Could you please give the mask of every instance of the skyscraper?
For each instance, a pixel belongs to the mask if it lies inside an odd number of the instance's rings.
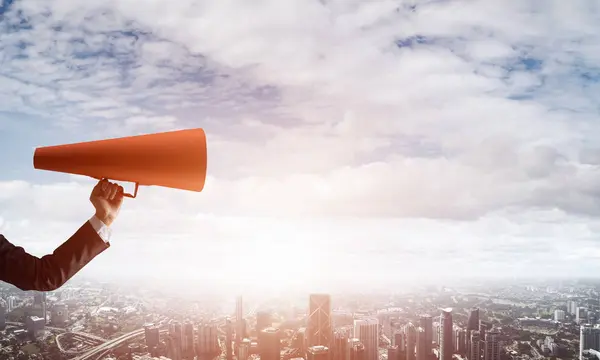
[[[238,346],[238,351],[237,356],[238,360],[246,360],[249,358],[251,343],[252,342],[248,339],[243,339],[241,343]]]
[[[464,329],[460,328],[456,328],[455,331],[455,352],[462,354],[466,353],[466,332]]]
[[[6,319],[7,309],[7,305],[4,301],[0,301],[0,330],[4,330],[6,326]]]
[[[261,360],[280,360],[281,347],[280,342],[280,330],[276,328],[270,327],[269,328],[263,329],[259,335],[258,339],[259,353]]]
[[[480,344],[481,344],[480,338],[480,334],[478,330],[471,330],[470,333],[469,349],[467,349],[467,358],[470,360],[480,360],[481,354]]]
[[[377,318],[364,318],[366,319],[354,320],[354,337],[359,339],[364,346],[365,352],[364,360],[378,360],[379,334],[379,326]]]
[[[564,321],[565,319],[565,312],[564,310],[556,309],[554,313],[554,320],[557,321]]]
[[[405,349],[406,355],[406,360],[415,360],[417,334],[416,329],[412,323],[408,323],[405,327],[405,337],[406,351]]]
[[[576,323],[580,324],[586,321],[587,321],[587,314],[588,312],[586,308],[582,307],[577,307],[575,315],[576,315]]]
[[[8,296],[8,312],[10,312],[16,308],[17,306],[17,300],[14,296],[10,296],[9,298]]]
[[[400,355],[398,347],[393,345],[392,346],[388,346],[387,350],[388,360],[398,360],[400,359]]]
[[[391,340],[393,345],[398,346],[399,352],[405,353],[406,349],[405,338],[405,334],[404,329],[400,330],[396,330]]]
[[[58,303],[53,306],[51,312],[51,317],[50,319],[53,324],[58,325],[64,325],[68,320],[69,319],[68,314],[68,307],[67,305],[62,303]]]
[[[471,332],[479,330],[479,308],[472,308],[469,313],[467,324],[466,333],[466,350],[467,358],[469,358],[470,351],[471,347]]]
[[[442,310],[440,318],[440,355],[439,360],[452,360],[452,356],[454,351],[453,346],[453,332],[452,309],[448,308]]]
[[[304,355],[306,351],[306,328],[299,328],[292,340],[292,342],[291,346],[294,348],[298,349],[299,353],[302,355]],[[343,360],[345,359],[340,359]]]
[[[424,346],[425,353],[427,356],[432,353],[433,331],[433,326],[432,317],[429,315],[421,315],[419,321],[419,325],[424,331],[425,338],[423,346]]]
[[[209,357],[215,355],[219,353],[218,336],[218,330],[216,324],[200,323],[198,325],[198,329],[197,336],[198,340],[196,352],[200,355],[204,355],[204,357]]]
[[[591,325],[584,325],[580,327],[580,352],[579,356],[580,360],[584,360],[583,351],[591,349],[600,351],[600,328],[596,327],[592,327]]]
[[[348,338],[345,333],[338,332],[334,334],[332,347],[330,349],[332,360],[347,360],[346,358],[347,354]]]
[[[34,298],[33,309],[35,310],[37,315],[43,319],[44,323],[45,324],[47,320],[46,307],[46,293],[44,292],[35,292],[34,294]]]
[[[499,334],[494,332],[488,332],[485,336],[485,360],[500,360],[500,341]]]
[[[159,328],[154,325],[155,324],[147,324],[144,326],[145,340],[146,345],[151,352],[157,347],[159,346],[160,339]]]
[[[470,311],[468,319],[467,330],[478,330],[479,328],[479,309],[477,308],[472,308]]]
[[[347,359],[350,360],[365,360],[365,348],[364,346],[360,340],[356,338],[353,338],[348,340],[348,354]]]
[[[264,311],[260,311],[256,313],[256,329],[257,337],[264,328],[271,327],[271,324],[272,326],[270,315],[268,312]]]
[[[309,300],[309,309],[307,327],[307,337],[308,347],[320,345],[331,347],[332,332],[331,313],[331,305],[330,296],[326,294],[311,294]]]
[[[183,333],[181,323],[177,321],[171,321],[169,324],[169,336],[171,339],[171,347],[173,351],[170,357],[174,360],[182,360],[182,351]]]
[[[233,326],[230,318],[227,318],[225,328],[226,326],[225,332],[226,330],[226,345],[225,343],[226,349],[226,360],[232,360],[233,358]]]
[[[243,300],[241,296],[239,296],[236,300],[236,344],[240,344],[243,339],[245,335],[245,325],[243,317]]]
[[[195,355],[194,342],[194,328],[192,322],[186,322],[183,327],[183,343],[182,354],[185,359],[194,359]]]
[[[418,327],[416,333],[417,333],[416,340],[416,359],[419,360],[427,360],[429,354],[427,351],[426,342],[427,336],[425,331],[422,327]]]
[[[489,329],[488,324],[483,321],[480,319],[479,324],[479,328],[480,346],[481,356],[485,358],[485,342],[486,334]]]

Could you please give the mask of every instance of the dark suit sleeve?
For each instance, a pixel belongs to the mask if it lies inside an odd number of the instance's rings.
[[[95,257],[109,247],[96,232],[88,220],[77,232],[61,245],[52,253],[39,258],[29,254],[21,247],[16,246],[9,242],[4,236],[0,234],[0,280],[12,284],[22,290],[51,291],[59,288],[91,261]]]

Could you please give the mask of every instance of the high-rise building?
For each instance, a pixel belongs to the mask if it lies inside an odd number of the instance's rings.
[[[466,332],[465,330],[460,328],[456,328],[455,331],[455,351],[460,354],[462,354],[466,353]]]
[[[466,333],[466,352],[468,358],[471,347],[470,340],[471,342],[471,333],[474,331],[479,331],[479,308],[472,308],[469,313],[467,324]],[[478,346],[479,349],[479,343]]]
[[[324,346],[313,346],[307,348],[306,359],[309,360],[329,360],[330,352],[328,347]]]
[[[467,330],[478,330],[479,328],[479,309],[477,308],[472,308],[469,314],[467,326]]]
[[[440,355],[439,360],[452,360],[452,356],[454,351],[453,344],[453,328],[452,313],[452,309],[449,308],[442,310],[440,318]]]
[[[226,333],[225,345],[226,349],[226,360],[232,360],[233,358],[233,326],[230,318],[228,318],[227,317],[225,327],[226,327],[225,331]]]
[[[416,355],[416,350],[417,332],[415,327],[412,323],[408,323],[405,327],[404,331],[405,335],[405,341],[406,347],[405,351],[407,360],[415,360],[416,358],[415,353]]]
[[[151,350],[158,347],[160,342],[160,337],[159,328],[153,324],[147,324],[144,326],[145,340],[146,346]]]
[[[378,360],[379,334],[379,326],[377,318],[365,318],[365,319],[354,320],[354,337],[359,339],[364,346],[365,352],[365,360]]]
[[[468,360],[480,360],[481,356],[481,345],[480,334],[478,330],[473,330],[471,331],[470,332],[470,339],[469,344],[470,348],[468,349],[467,356]]]
[[[331,351],[332,360],[346,360],[348,342],[348,338],[346,334],[337,331],[334,335]]]
[[[251,341],[248,339],[243,339],[241,343],[238,346],[237,359],[240,360],[248,360],[250,353]]]
[[[391,345],[393,346],[388,346],[387,350],[388,360],[399,360],[400,353],[399,352],[398,346]]]
[[[298,349],[298,352],[303,356],[305,355],[306,349],[306,329],[304,328],[299,328],[292,340],[291,346],[294,348]]]
[[[485,360],[500,360],[500,335],[495,332],[488,332],[485,336]]]
[[[169,324],[169,338],[171,339],[170,346],[172,352],[169,356],[174,360],[182,360],[182,353],[183,333],[182,324],[178,321],[171,321]]]
[[[580,352],[579,356],[580,360],[584,360],[583,351],[586,350],[591,350],[589,349],[600,351],[600,327],[588,325],[584,325],[580,327]]]
[[[309,347],[321,345],[329,348],[331,345],[332,333],[331,310],[331,303],[330,296],[326,294],[311,294],[309,298],[309,308],[307,326],[307,342]]]
[[[570,314],[575,315],[577,311],[578,305],[578,304],[576,301],[570,300],[568,301],[567,302],[567,310]]]
[[[479,329],[480,343],[481,341],[480,348],[482,353],[482,357],[485,353],[485,337],[487,332],[491,327],[487,326],[489,325],[481,320],[479,322]]]
[[[257,337],[263,329],[264,329],[272,326],[271,317],[269,313],[265,311],[260,311],[256,313],[256,329]]]
[[[398,346],[400,352],[405,352],[406,345],[405,344],[405,335],[404,330],[397,330],[394,334],[392,339],[391,340],[393,345]]]
[[[0,306],[0,330],[4,330],[6,327],[6,322],[7,308],[7,304],[3,301],[1,301]]]
[[[426,344],[427,336],[425,331],[422,327],[418,327],[416,330],[416,359],[419,360],[427,360],[429,353],[427,352],[427,348]]]
[[[26,319],[26,327],[30,335],[34,337],[38,337],[44,330],[45,326],[45,322],[42,318],[34,316],[28,316]]]
[[[218,329],[216,324],[213,324],[205,322],[198,324],[197,339],[198,337],[196,353],[204,358],[208,358],[219,353],[220,351],[218,341]]]
[[[425,339],[423,344],[424,348],[424,351],[427,356],[432,353],[433,331],[433,323],[431,315],[421,315],[419,319],[419,325],[424,331]]]
[[[357,338],[353,338],[348,340],[348,352],[347,359],[350,360],[365,360],[365,348],[361,341]]]
[[[182,352],[185,359],[193,360],[195,356],[194,341],[194,325],[190,322],[186,322],[183,326],[183,347]]]
[[[578,307],[575,314],[576,316],[576,323],[580,324],[586,322],[587,320],[587,309],[583,307]]]
[[[17,298],[13,296],[9,296],[7,300],[8,304],[8,312],[10,312],[17,308]]]
[[[32,309],[36,315],[44,320],[45,324],[47,320],[46,307],[46,293],[44,292],[34,292],[34,300],[33,304]]]
[[[378,319],[381,328],[382,334],[387,337],[391,337],[392,333],[392,324],[396,322],[398,317],[401,313],[401,310],[397,308],[388,308],[386,309],[378,310],[376,316]]]
[[[243,317],[243,300],[241,296],[239,296],[236,300],[236,344],[240,344],[242,340],[245,336],[245,323]]]
[[[166,353],[169,359],[174,360],[174,359],[178,359],[180,355],[180,352],[177,347],[175,338],[174,337],[170,332],[165,339],[166,347]]]
[[[557,321],[564,321],[566,317],[565,311],[564,310],[556,309],[554,313],[554,320]]]
[[[259,335],[258,340],[259,353],[261,360],[280,360],[281,353],[280,334],[280,330],[276,328],[270,327],[269,328],[263,329]]]
[[[43,296],[45,293],[37,291],[35,291],[33,295],[34,297],[33,305],[41,305],[43,302],[44,301]]]
[[[64,325],[68,320],[68,307],[66,304],[60,303],[59,304],[55,304],[52,308],[51,312],[51,316],[50,320],[52,324],[60,326]]]

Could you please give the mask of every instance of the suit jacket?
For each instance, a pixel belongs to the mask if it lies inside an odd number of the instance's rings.
[[[65,283],[100,253],[107,249],[110,245],[101,238],[88,220],[66,241],[52,253],[39,258],[29,254],[21,247],[16,246],[9,242],[4,236],[0,234],[0,280],[12,284],[22,290],[51,291],[61,287]]]

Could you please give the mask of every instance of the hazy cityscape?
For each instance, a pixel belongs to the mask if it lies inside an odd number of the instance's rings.
[[[3,286],[0,323],[2,330],[0,359],[86,359],[257,360],[415,360],[577,359],[600,357],[600,328],[596,327],[600,310],[600,283],[588,280],[537,282],[492,282],[460,287],[433,286],[386,293],[361,293],[359,285],[354,293],[325,294],[319,293],[261,298],[257,295],[228,297],[223,295],[188,297],[151,288],[79,281],[75,280],[55,292],[24,292],[8,285]]]
[[[600,360],[600,1],[322,0],[116,0],[0,0],[0,360]]]

